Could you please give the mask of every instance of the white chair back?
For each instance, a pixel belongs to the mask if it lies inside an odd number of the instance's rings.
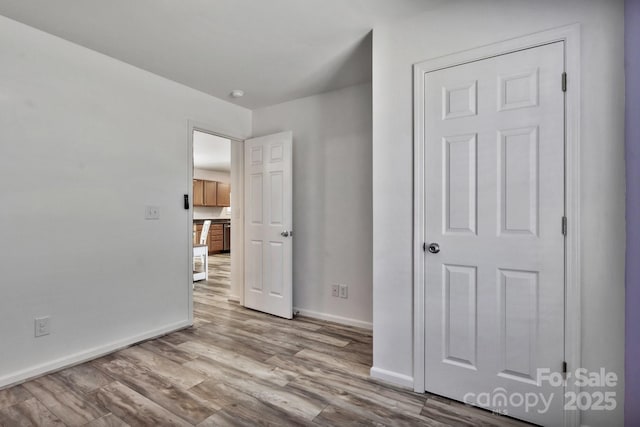
[[[207,243],[208,233],[210,228],[211,222],[210,220],[205,220],[207,221],[204,221],[200,237],[200,245],[208,244]]]

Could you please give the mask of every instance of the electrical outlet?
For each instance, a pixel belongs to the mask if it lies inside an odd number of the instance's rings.
[[[339,285],[339,294],[340,298],[348,298],[348,286],[343,284],[341,285]]]
[[[339,297],[340,293],[340,289],[339,285],[335,284],[337,285],[332,285],[331,289],[331,293],[332,297]]]
[[[51,334],[50,333],[50,318],[48,315],[47,317],[35,318],[35,337],[39,337],[43,336]]]
[[[160,219],[160,208],[156,206],[146,206],[145,209],[145,219],[150,220],[155,220]]]

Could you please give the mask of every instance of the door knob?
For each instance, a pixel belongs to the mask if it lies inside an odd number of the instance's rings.
[[[431,253],[436,254],[440,252],[440,248],[438,243],[430,243],[428,246],[428,251]]]
[[[281,236],[285,237],[289,237],[290,233],[289,235],[289,231],[284,231],[280,233],[281,235]]]

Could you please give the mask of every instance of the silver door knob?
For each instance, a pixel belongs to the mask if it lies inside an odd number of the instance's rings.
[[[440,248],[438,243],[430,243],[428,246],[428,251],[431,253],[436,254],[440,252]]]
[[[289,231],[284,231],[280,233],[281,235],[281,236],[285,237],[289,237],[290,234]]]

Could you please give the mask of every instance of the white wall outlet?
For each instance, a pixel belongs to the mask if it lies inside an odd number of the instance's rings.
[[[348,286],[343,284],[341,285],[339,285],[339,294],[340,298],[348,298]]]
[[[339,297],[339,285],[335,284],[337,285],[332,285],[331,289],[331,293],[332,297]]]
[[[39,337],[47,335],[51,334],[50,333],[50,317],[49,316],[45,317],[35,318],[35,337]]]
[[[160,219],[160,208],[156,206],[146,206],[145,209],[145,219],[150,220],[155,220]]]

